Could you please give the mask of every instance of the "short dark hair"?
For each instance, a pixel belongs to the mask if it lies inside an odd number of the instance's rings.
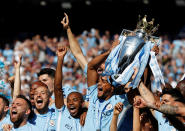
[[[185,103],[184,97],[183,96],[179,90],[175,88],[171,89],[163,90],[161,97],[162,96],[166,94],[168,94],[172,96],[175,100],[175,101],[179,101],[180,102]]]
[[[80,92],[75,91],[70,93],[69,92],[68,96],[71,94],[78,94],[82,102],[84,101],[83,96]]]
[[[1,97],[6,106],[9,106],[9,101],[5,96],[1,95],[0,94],[0,99]]]
[[[185,100],[185,80],[180,80],[182,81],[178,82],[176,88],[180,91],[184,98]]]
[[[30,115],[29,113],[28,119],[32,119],[34,117],[34,113],[32,109],[32,105],[30,101],[23,95],[19,95],[15,98],[20,98],[25,100],[26,101],[28,106],[30,110]]]
[[[43,68],[43,70],[42,68],[38,74],[37,73],[38,77],[45,74],[49,74],[47,75],[53,78],[55,77],[55,70],[51,68]]]

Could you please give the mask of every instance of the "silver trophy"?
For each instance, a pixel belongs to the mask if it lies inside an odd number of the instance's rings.
[[[117,73],[120,74],[124,71],[126,67],[132,63],[136,55],[146,43],[146,41],[151,41],[155,43],[160,38],[151,35],[156,32],[159,26],[158,24],[156,27],[153,27],[154,21],[154,19],[151,20],[153,21],[147,22],[146,17],[147,17],[146,14],[142,20],[140,20],[140,15],[139,17],[139,21],[135,30],[133,31],[128,30],[124,29],[123,30],[121,34],[122,35],[126,37],[126,38],[123,43],[120,51],[119,52],[119,57],[118,55],[119,60],[118,65],[118,69],[119,69]]]

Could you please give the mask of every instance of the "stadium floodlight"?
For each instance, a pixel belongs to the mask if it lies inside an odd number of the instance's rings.
[[[71,9],[72,8],[72,4],[69,2],[62,2],[61,5],[62,8],[65,9]]]

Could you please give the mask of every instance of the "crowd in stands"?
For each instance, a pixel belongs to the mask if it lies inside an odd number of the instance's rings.
[[[109,53],[109,50],[113,48],[113,43],[118,41],[120,33],[114,34],[107,30],[103,32],[97,29],[93,28],[88,31],[86,30],[77,35],[73,35],[68,24],[68,18],[66,14],[61,25],[67,33],[67,36],[55,37],[41,36],[38,34],[30,38],[23,40],[17,40],[13,43],[6,44],[4,49],[0,49],[0,65],[1,69],[0,84],[0,100],[7,101],[3,96],[7,98],[9,102],[6,104],[11,106],[10,113],[11,121],[7,122],[8,125],[13,123],[13,127],[5,124],[6,130],[13,128],[18,130],[21,126],[16,120],[16,114],[18,114],[19,105],[24,106],[20,109],[25,115],[21,116],[25,119],[22,121],[29,121],[29,125],[21,130],[30,129],[35,131],[40,129],[44,131],[49,130],[51,131],[58,130],[80,131],[84,129],[91,131],[99,130],[103,131],[112,130],[110,131],[121,130],[125,130],[124,125],[117,129],[117,123],[119,114],[128,103],[134,107],[130,117],[133,117],[131,125],[138,125],[130,127],[130,130],[137,131],[152,131],[168,129],[180,131],[184,129],[185,117],[184,109],[185,99],[184,93],[185,85],[184,83],[179,83],[185,72],[185,34],[175,39],[172,39],[166,35],[160,36],[162,40],[159,46],[159,51],[157,55],[157,59],[166,83],[166,87],[160,95],[162,104],[165,106],[172,106],[174,112],[163,110],[165,107],[151,105],[154,103],[158,103],[160,100],[155,98],[157,97],[151,93],[156,93],[156,85],[152,82],[155,80],[151,76],[151,90],[148,91],[146,83],[141,82],[136,93],[142,95],[134,97],[131,100],[125,101],[130,98],[118,97],[113,97],[113,94],[109,95],[103,94],[101,98],[102,89],[99,86],[95,89],[94,85],[99,81],[98,84],[103,86],[105,77],[97,78],[98,73],[103,70],[95,70],[98,62],[99,66]],[[94,110],[99,107],[101,111],[112,109],[111,112],[105,112],[104,116],[98,116],[98,112]],[[98,99],[108,100],[111,99],[111,104],[109,103],[102,102]],[[171,122],[173,118],[177,119],[181,125]],[[169,115],[168,117],[163,118],[162,113]],[[83,98],[88,99],[89,103],[84,102]],[[105,103],[107,105],[105,110],[102,105]],[[43,120],[43,115],[50,120]],[[94,120],[91,120],[92,115],[96,122],[93,126]],[[35,116],[32,111],[32,107],[37,115]],[[75,43],[78,43],[78,46],[71,46]],[[92,92],[95,90],[99,90],[97,98],[97,92]],[[146,91],[142,93],[142,88],[146,89]],[[14,44],[12,49],[9,44]],[[77,103],[75,106],[69,103]],[[83,127],[79,126],[78,123],[85,126]],[[152,114],[153,113],[157,116],[154,118]],[[83,54],[80,54],[78,51],[82,51]],[[181,90],[176,90],[177,86]],[[175,112],[177,107],[179,112]],[[151,114],[149,108],[153,110]],[[142,94],[151,94],[148,96]],[[82,117],[86,115],[86,119]],[[1,126],[0,130],[4,130]],[[17,78],[20,77],[20,82]],[[32,124],[37,126],[32,127]],[[82,57],[77,55],[84,55]],[[17,90],[20,86],[22,88]],[[63,91],[60,90],[62,86]],[[72,122],[70,124],[70,118]],[[73,91],[76,93],[71,93]]]

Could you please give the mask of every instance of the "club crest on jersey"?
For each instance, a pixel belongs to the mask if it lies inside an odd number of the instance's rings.
[[[108,104],[106,108],[106,110],[111,110],[113,108],[112,104]]]
[[[52,126],[55,126],[55,124],[54,120],[50,120],[49,124]]]

